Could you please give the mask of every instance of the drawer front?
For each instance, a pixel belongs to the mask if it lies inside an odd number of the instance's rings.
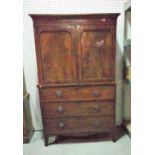
[[[88,132],[107,132],[112,131],[114,124],[114,118],[113,116],[109,116],[107,117],[80,117],[62,118],[54,118],[44,119],[44,128],[46,133],[57,134],[73,133]]]
[[[59,88],[41,88],[39,92],[40,92],[40,98],[41,102],[55,101],[59,101],[70,100],[70,101],[79,100],[83,101],[88,100],[114,100],[115,98],[115,86],[111,85],[109,87],[109,85],[107,86],[101,86],[81,87],[77,87]]]
[[[60,117],[67,116],[81,116],[96,115],[100,116],[107,115],[114,115],[114,107],[113,109],[114,103],[111,101],[103,101],[97,102],[93,101],[95,102],[61,102],[53,103],[55,102],[46,103],[42,103],[43,115],[44,117],[49,116],[56,116]]]

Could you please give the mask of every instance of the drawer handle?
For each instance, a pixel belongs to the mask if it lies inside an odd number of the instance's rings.
[[[57,108],[57,111],[61,113],[62,112],[64,111],[64,108],[60,106],[60,107]]]
[[[94,96],[96,96],[96,97],[101,95],[99,91],[97,90],[94,91]]]
[[[57,97],[62,97],[63,95],[64,94],[60,91],[57,91],[56,94]]]
[[[60,122],[59,125],[60,128],[64,128],[64,123],[62,122]]]
[[[101,125],[99,121],[95,121],[95,126],[98,127]]]
[[[96,111],[100,111],[101,109],[102,108],[98,105],[95,105],[94,108]]]

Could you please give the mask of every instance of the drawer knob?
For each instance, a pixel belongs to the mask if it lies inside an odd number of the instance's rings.
[[[64,111],[64,108],[60,106],[60,107],[57,108],[57,111],[61,113],[62,112]]]
[[[60,128],[64,128],[64,123],[62,122],[60,122],[59,125]]]
[[[95,121],[95,126],[98,127],[101,125],[99,121]]]
[[[101,95],[99,91],[97,90],[94,91],[94,96],[96,96],[96,97]]]
[[[57,97],[62,97],[63,95],[64,94],[60,91],[57,91],[56,94]]]
[[[100,111],[101,109],[99,105],[95,105],[94,108],[96,111]]]

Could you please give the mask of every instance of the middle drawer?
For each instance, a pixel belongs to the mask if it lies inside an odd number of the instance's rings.
[[[53,102],[45,103],[41,103],[42,109],[42,113],[44,117],[49,116],[59,116],[57,117],[66,116],[93,116],[91,115],[97,116],[97,115],[101,116],[106,115],[104,116],[110,115],[114,115],[114,110],[113,105],[115,104],[111,101],[102,101],[98,102],[97,101],[93,102],[59,102],[55,103]]]

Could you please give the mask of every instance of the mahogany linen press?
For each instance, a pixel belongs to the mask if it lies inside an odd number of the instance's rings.
[[[75,15],[40,15],[30,14],[33,20],[35,44],[36,50],[38,73],[38,79],[39,81],[38,86],[40,99],[40,103],[44,132],[45,144],[47,147],[49,137],[56,137],[60,135],[75,136],[83,136],[83,138],[89,135],[100,134],[106,132],[111,133],[113,141],[115,141],[115,115],[116,93],[115,71],[116,61],[115,63],[116,47],[116,21],[119,14],[97,14]]]

